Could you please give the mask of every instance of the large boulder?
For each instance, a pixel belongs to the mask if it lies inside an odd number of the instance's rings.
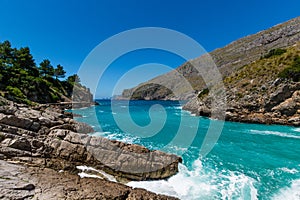
[[[84,135],[67,130],[61,129],[57,129],[51,131],[48,135],[54,137],[47,140],[47,143],[53,150],[52,154],[57,157],[62,158],[75,163],[84,163],[95,166],[116,176],[120,179],[137,180],[161,179],[170,177],[178,172],[178,163],[181,162],[181,158],[174,155],[168,154],[158,151],[151,151],[144,147],[132,144],[126,144],[122,142],[112,141],[105,138]]]
[[[272,108],[273,113],[274,112],[278,111],[279,112],[283,115],[289,116],[293,116],[296,112],[297,114],[298,109],[300,109],[300,91],[295,91],[292,96],[291,98],[286,99],[281,103],[278,105]]]
[[[5,115],[1,113],[0,114],[0,123],[4,124],[21,128],[28,130],[31,126],[33,123],[34,122],[30,119],[26,118],[18,118],[17,116],[13,115]]]

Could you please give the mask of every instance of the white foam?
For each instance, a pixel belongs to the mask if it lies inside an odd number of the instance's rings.
[[[254,185],[255,181],[251,178],[243,174],[239,173],[230,172],[230,171],[217,172],[213,170],[207,171],[203,168],[201,160],[196,160],[192,165],[193,170],[188,170],[188,168],[180,163],[179,168],[179,173],[172,177],[167,180],[153,181],[133,181],[128,183],[127,185],[133,187],[146,189],[156,193],[163,194],[176,197],[187,200],[210,199],[246,199],[257,200],[257,191]]]
[[[163,149],[163,151],[168,152],[176,152],[177,155],[181,155],[188,151],[188,148],[186,147],[182,147],[174,145],[171,145]]]
[[[176,106],[178,107],[174,107],[174,109],[182,110],[182,106]]]
[[[189,116],[196,117],[197,115],[196,114],[191,112],[191,111],[184,110],[180,111],[183,113],[181,114],[185,114]]]
[[[81,172],[77,174],[81,177],[79,178],[95,178],[104,179],[100,176],[95,175],[91,174],[88,174],[84,172]]]
[[[113,140],[117,140],[121,142],[127,143],[129,144],[138,143],[138,137],[132,136],[133,135],[129,135],[126,133],[119,133],[103,132],[106,133],[110,133],[108,134],[102,135],[108,139]]]
[[[103,179],[104,176],[107,180],[114,182],[117,182],[115,178],[114,177],[114,176],[108,174],[103,171],[95,169],[91,167],[83,166],[77,166],[75,167],[83,172],[78,173],[78,175],[82,178],[88,177],[89,178],[98,178]],[[102,175],[103,177],[96,175],[92,174],[88,174],[84,172],[86,171],[94,171]]]
[[[77,110],[83,110],[88,108],[90,107],[82,107]],[[75,108],[75,110],[76,110],[76,109]]]
[[[291,169],[284,167],[283,168],[279,168],[281,171],[286,172],[291,174],[295,174],[299,172],[298,170],[294,168]]]
[[[281,199],[288,200],[300,200],[300,179],[298,179],[293,181],[292,182],[290,186],[291,187],[286,187],[279,190],[279,192],[271,199],[276,200],[283,200]]]
[[[300,128],[294,128],[293,131],[300,132]]]
[[[267,135],[272,135],[282,137],[289,138],[300,139],[300,136],[290,134],[290,133],[279,132],[277,131],[268,131],[254,130],[250,130],[251,135],[252,134]]]
[[[169,106],[164,108],[167,108],[165,109],[176,110],[182,110],[182,106]]]
[[[258,196],[256,188],[254,186],[254,180],[250,178],[243,174],[235,174],[234,172],[230,172],[229,175],[221,176],[223,180],[221,182],[220,192],[222,197],[222,199],[245,199],[258,200],[257,196]]]
[[[90,135],[95,136],[107,136],[105,135],[112,133],[107,131],[105,132],[96,132]]]
[[[201,196],[206,196],[210,194],[210,185],[206,182],[194,182],[196,181],[196,177],[192,177],[187,174],[186,175],[187,170],[184,165],[180,165],[179,168],[180,168],[180,172],[176,175],[172,177],[167,180],[153,181],[144,181],[140,182],[136,181],[130,182],[126,185],[132,186],[130,187],[144,188],[151,191],[156,193],[163,194],[180,198],[181,199],[194,199],[194,197]]]

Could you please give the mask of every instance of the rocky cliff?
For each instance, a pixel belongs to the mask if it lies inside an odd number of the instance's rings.
[[[226,120],[243,122],[273,124],[278,124],[300,126],[300,42],[291,47],[284,49],[277,49],[272,51],[268,54],[260,59],[235,71],[232,75],[228,76],[224,79],[227,106],[226,111]],[[212,107],[211,100],[215,94],[204,93],[200,92],[198,96],[189,101],[183,108],[191,111],[197,115],[211,116]]]
[[[253,35],[248,36],[210,53],[212,59],[218,68],[222,76],[222,81],[213,85],[216,89],[224,85],[223,91],[226,93],[223,100],[227,105],[220,103],[217,105],[212,105],[213,99],[219,99],[218,94],[210,91],[212,86],[205,82],[196,68],[203,67],[200,63],[204,63],[208,56],[204,55],[196,59],[190,61],[184,64],[175,70],[140,85],[135,88],[123,91],[123,96],[134,99],[187,99],[191,100],[182,108],[189,110],[197,115],[207,116],[212,117],[212,110],[224,110],[225,116],[222,114],[213,117],[233,121],[256,123],[279,124],[300,126],[300,103],[299,99],[300,87],[300,42],[300,17],[289,21]],[[188,80],[192,87],[186,87],[185,80]]]
[[[177,173],[178,169],[178,163],[181,162],[181,158],[174,155],[167,154],[159,151],[151,151],[141,146],[114,141],[99,137],[94,137],[87,134],[94,131],[91,127],[86,124],[77,122],[71,118],[71,114],[65,112],[48,106],[42,106],[28,107],[27,105],[14,103],[1,98],[0,103],[0,184],[1,186],[0,197],[6,199],[47,199],[51,198],[62,199],[163,199],[176,199],[161,195],[157,195],[140,189],[134,189],[118,183],[108,181],[102,173],[107,173],[113,175],[115,179],[121,182],[126,182],[132,180],[150,180],[167,178]],[[92,174],[103,179],[80,179],[75,175],[78,171],[77,166],[84,165],[92,167],[98,170],[96,174]]]
[[[290,47],[300,40],[300,16],[287,22],[275,26],[271,28],[238,40],[222,48],[213,51],[209,54],[221,73],[224,79],[240,68],[259,59],[273,49]],[[188,62],[179,67],[175,70],[146,82],[141,84],[134,88],[126,90],[125,89],[122,95],[123,98],[143,99],[191,99],[193,96],[206,87],[206,85],[203,80],[200,73],[193,67],[204,60],[206,56],[202,56],[190,62]],[[184,81],[188,80],[192,87],[186,87]],[[178,73],[184,77],[178,79]],[[177,94],[173,94],[175,90]]]

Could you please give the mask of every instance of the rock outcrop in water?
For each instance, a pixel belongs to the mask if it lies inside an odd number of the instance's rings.
[[[86,124],[77,122],[70,118],[70,114],[54,108],[42,106],[31,108],[26,105],[16,104],[1,98],[0,115],[0,151],[1,167],[0,183],[3,189],[0,193],[1,198],[16,198],[25,199],[31,197],[38,199],[48,199],[55,196],[62,199],[140,199],[141,196],[145,199],[173,199],[161,195],[157,195],[142,190],[130,188],[126,186],[104,180],[86,179],[78,180],[78,176],[73,174],[78,172],[77,165],[85,165],[93,167],[115,176],[119,181],[164,179],[176,174],[178,170],[178,163],[181,162],[181,158],[158,151],[151,151],[141,146],[114,141],[99,137],[90,136],[86,133],[94,132],[92,128]],[[6,162],[17,163],[20,165],[10,164]],[[64,173],[58,173],[62,169]]]

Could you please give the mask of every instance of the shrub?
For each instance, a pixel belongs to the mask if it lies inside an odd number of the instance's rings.
[[[238,93],[236,94],[239,99],[243,97],[244,95],[242,93]]]
[[[56,94],[52,93],[50,93],[52,102],[56,102],[60,99],[59,98]]]
[[[278,76],[281,78],[290,79],[295,82],[299,82],[300,80],[300,56],[296,56],[293,61],[291,65],[292,66],[290,66],[286,68],[282,71],[280,72]]]
[[[7,86],[6,89],[8,93],[12,96],[19,98],[26,98],[25,96],[19,88],[10,86]]]
[[[287,50],[286,49],[282,49],[278,48],[279,49],[273,49],[268,52],[265,56],[262,57],[265,58],[269,58],[273,56],[278,56],[284,54]]]
[[[242,84],[242,87],[245,87],[249,85],[249,82],[246,82]]]
[[[208,94],[209,92],[209,90],[210,89],[206,88],[204,89],[198,94],[198,98],[200,98]]]

